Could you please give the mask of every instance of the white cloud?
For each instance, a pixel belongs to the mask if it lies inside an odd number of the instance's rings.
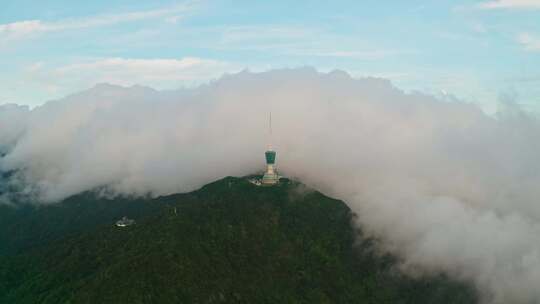
[[[495,0],[481,3],[478,7],[485,9],[506,9],[504,8],[511,9],[540,9],[540,0]]]
[[[28,116],[29,111],[29,107],[25,106],[20,106],[13,104],[0,105],[0,154],[6,150],[10,146],[14,144],[23,132]]]
[[[119,23],[158,18],[168,18],[173,17],[180,18],[178,14],[188,12],[192,6],[187,4],[177,6],[152,10],[131,12],[116,14],[108,14],[72,19],[66,19],[58,21],[49,21],[33,20],[21,21],[5,24],[0,24],[0,39],[8,39],[19,38],[34,34],[57,31],[80,29],[87,28],[111,25]]]
[[[128,88],[103,85],[30,110],[22,108],[0,109],[0,145],[9,146],[7,157],[0,158],[0,168],[19,170],[19,176],[45,199],[53,200],[105,185],[120,193],[139,194],[150,192],[156,195],[191,190],[220,177],[249,174],[263,168],[267,112],[272,109],[274,121],[274,145],[278,152],[278,168],[287,176],[295,177],[329,194],[345,200],[356,213],[365,232],[380,239],[382,248],[400,256],[406,270],[442,273],[473,282],[482,291],[483,303],[540,303],[540,259],[540,161],[540,123],[509,103],[506,115],[488,116],[475,106],[455,100],[446,102],[424,94],[406,94],[383,79],[353,79],[343,72],[321,73],[307,69],[271,71],[257,74],[243,72],[197,88],[172,92],[159,92],[138,87]],[[67,68],[69,73],[95,68],[104,69],[128,65],[136,71],[149,71],[155,64],[145,61],[111,60]],[[193,60],[181,62],[157,62],[158,70],[167,69],[167,65],[192,66]]]
[[[524,48],[525,50],[530,51],[540,51],[540,39],[528,33],[522,33],[518,35],[517,40]]]

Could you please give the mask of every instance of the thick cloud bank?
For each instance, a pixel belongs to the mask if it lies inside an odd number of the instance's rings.
[[[457,101],[444,101],[422,94],[406,94],[382,79],[353,79],[343,72],[322,74],[310,69],[297,69],[254,74],[247,72],[225,77],[209,85],[194,89],[169,92],[159,92],[143,87],[126,88],[103,85],[32,110],[15,106],[0,107],[0,147],[6,154],[0,161],[0,168],[5,171],[16,170],[11,182],[24,180],[25,192],[35,194],[43,201],[50,202],[86,190],[104,186],[118,193],[140,194],[151,193],[156,195],[191,190],[222,176],[248,174],[261,169],[267,141],[267,115],[272,110],[274,121],[274,146],[278,152],[278,167],[283,174],[299,178],[304,182],[346,201],[359,215],[359,222],[366,231],[382,240],[381,247],[404,258],[403,269],[413,272],[443,272],[475,283],[482,292],[486,301],[494,303],[525,303],[540,302],[540,187],[540,126],[535,120],[511,107],[496,118],[486,115],[475,106]]]

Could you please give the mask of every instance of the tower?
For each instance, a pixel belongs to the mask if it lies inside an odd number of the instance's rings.
[[[276,185],[279,181],[279,175],[278,175],[275,167],[276,153],[272,148],[270,143],[268,149],[265,153],[266,165],[266,171],[263,177],[262,182],[263,185]],[[270,136],[270,140],[271,142],[272,128],[272,123],[271,112],[270,114],[269,122]]]
[[[266,171],[264,175],[262,180],[262,184],[267,185],[273,185],[278,183],[279,179],[279,177],[275,169],[275,166],[276,152],[271,150],[269,150],[265,152],[266,164]]]

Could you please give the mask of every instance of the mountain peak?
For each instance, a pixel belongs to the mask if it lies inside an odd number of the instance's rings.
[[[6,221],[0,220],[0,234],[10,232],[10,236],[2,235],[2,245],[15,238],[32,239],[33,234],[44,236],[56,231],[56,238],[18,255],[8,254],[0,257],[0,283],[0,303],[101,303],[105,302],[200,303],[226,302],[231,303],[348,303],[352,302],[373,303],[474,303],[476,299],[470,288],[442,277],[412,279],[394,273],[392,257],[379,257],[371,247],[374,242],[357,235],[351,226],[351,212],[343,202],[325,196],[294,181],[286,180],[274,187],[260,187],[249,182],[248,178],[226,177],[190,193],[170,195],[154,199],[102,198],[93,195],[73,196],[59,205],[12,212]],[[136,224],[119,228],[113,223],[122,216],[136,219]],[[10,229],[9,223],[16,227],[24,229]],[[58,225],[64,229],[59,234]],[[45,299],[43,289],[48,291]]]

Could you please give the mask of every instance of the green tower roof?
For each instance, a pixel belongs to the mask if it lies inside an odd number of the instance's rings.
[[[267,151],[265,152],[266,162],[268,164],[275,164],[276,154],[276,152],[274,151]]]

